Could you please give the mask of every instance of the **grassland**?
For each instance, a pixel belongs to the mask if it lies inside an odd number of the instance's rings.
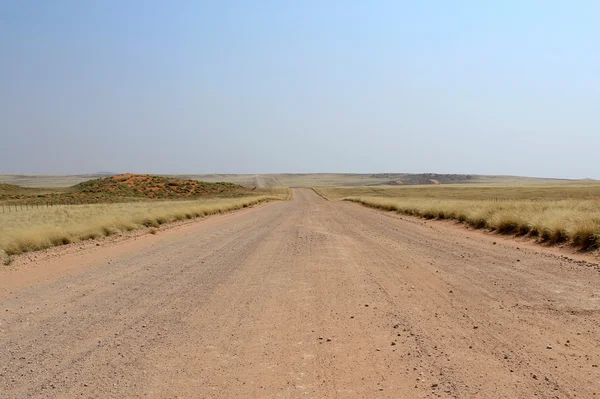
[[[409,185],[464,184],[532,184],[555,182],[564,182],[559,180],[509,176],[491,176],[477,175],[422,173],[418,174],[396,173],[354,174],[317,173],[315,174],[270,174],[262,175],[264,179],[276,179],[279,185],[290,187],[316,187],[349,186],[396,186]]]
[[[374,208],[431,219],[448,219],[455,220],[476,228],[485,228],[499,233],[533,237],[542,242],[551,244],[560,243],[568,243],[583,249],[595,249],[600,245],[600,183],[571,183],[545,186],[539,185],[484,186],[480,185],[381,187],[332,187],[315,189],[318,193],[331,200],[343,200],[352,201]]]
[[[552,184],[565,182],[564,180],[511,176],[498,176],[478,175],[422,173],[418,174],[396,173],[354,174],[331,173],[295,174],[264,174],[260,175],[268,187],[284,186],[289,187],[315,187],[348,186],[405,185],[426,184],[467,184]],[[14,184],[23,187],[63,188],[70,187],[91,179],[106,176],[104,175],[67,175],[63,176],[41,175],[36,176],[20,175],[0,175],[0,183]],[[229,182],[244,186],[257,186],[256,174],[188,174],[186,175],[163,175],[164,177],[211,182]]]
[[[201,182],[194,180],[184,180],[147,175],[132,175],[128,174],[87,181],[68,188],[28,188],[4,184],[0,185],[0,204],[18,206],[9,211],[3,207],[0,213],[0,256],[13,255],[89,239],[101,237],[141,228],[155,228],[165,223],[201,217],[248,207],[265,201],[290,199],[292,191],[285,187],[267,188],[249,188],[230,183]],[[47,207],[30,207],[40,201],[51,201],[55,206]],[[22,210],[22,204],[30,205]]]
[[[427,173],[417,174],[395,173],[360,174],[322,173],[312,173],[310,174],[266,174],[260,175],[267,186],[272,187],[278,186],[295,187],[321,187],[344,186],[389,186],[425,184],[533,184],[555,182],[564,182],[559,180],[509,176],[496,176],[443,174]],[[181,177],[206,181],[229,181],[248,186],[257,184],[253,175],[186,175]]]
[[[58,206],[36,210],[0,214],[0,249],[11,255],[38,250],[79,241],[101,237],[141,228],[155,228],[166,223],[205,216],[239,209],[272,200],[285,199],[289,198],[289,191],[280,190],[269,193],[264,190],[256,195],[230,198],[207,198],[189,201],[157,201],[126,203]]]
[[[168,177],[172,177],[180,179],[196,180],[208,182],[221,182],[225,181],[244,186],[256,186],[255,174],[190,174],[188,175],[167,175]]]
[[[217,195],[224,194],[228,196],[235,192],[242,196],[251,189],[229,182],[207,182],[195,180],[186,180],[149,175],[125,174],[89,180],[67,188],[41,188],[23,187],[7,184],[0,184],[0,204],[20,205],[25,204],[35,205],[52,203],[65,205],[119,202],[133,202],[142,200],[165,199],[189,199],[209,195]]]
[[[106,177],[106,175],[100,174],[90,174],[88,175],[0,175],[0,183],[15,185],[27,188],[40,188],[53,189],[70,187],[83,182],[98,178]]]

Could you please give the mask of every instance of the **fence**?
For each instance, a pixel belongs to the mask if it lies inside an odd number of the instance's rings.
[[[26,204],[4,204],[0,205],[2,209],[2,213],[6,213],[23,211],[43,208],[52,207],[56,205],[52,203],[40,203],[30,204],[24,203]]]

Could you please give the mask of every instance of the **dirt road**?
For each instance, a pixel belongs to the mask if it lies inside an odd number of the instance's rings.
[[[0,273],[0,398],[88,397],[275,398],[418,398],[425,397],[492,398],[600,398],[600,272],[595,267],[565,260],[540,248],[439,223],[402,218],[349,203],[327,202],[309,190],[296,190],[294,200],[216,217],[142,238],[42,261]]]
[[[266,182],[265,184],[264,178],[260,175],[255,175],[254,179],[255,179],[256,188],[257,187],[262,188],[267,187]]]

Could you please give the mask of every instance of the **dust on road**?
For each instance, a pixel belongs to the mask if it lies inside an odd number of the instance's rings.
[[[34,263],[14,272],[0,271],[0,398],[91,397],[201,397],[205,398],[260,397],[418,398],[423,397],[542,398],[600,397],[600,272],[587,264],[575,263],[545,251],[500,238],[497,244],[483,234],[384,213],[348,203],[328,202],[309,190],[295,190],[294,200],[212,218],[152,236]]]

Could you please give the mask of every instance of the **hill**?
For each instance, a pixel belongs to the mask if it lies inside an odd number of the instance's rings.
[[[23,187],[18,185],[10,184],[6,184],[0,183],[0,199],[4,197],[11,196],[29,196],[48,193],[52,191],[52,189],[33,188]]]
[[[8,193],[13,192],[19,190],[23,189],[22,188],[16,185],[8,184],[1,184],[0,182],[0,193]]]
[[[206,182],[194,180],[187,180],[157,176],[149,175],[124,174],[120,175],[90,180],[74,186],[75,194],[103,194],[120,197],[137,197],[154,199],[163,198],[186,198],[219,193],[239,189],[242,187],[233,183],[221,182]]]
[[[413,174],[379,173],[381,174],[373,174],[369,177],[384,180],[380,183],[375,183],[372,185],[416,185],[439,184],[447,184],[468,183],[473,182],[477,176],[460,174],[439,174],[435,173]]]
[[[18,201],[26,203],[81,204],[139,201],[159,199],[190,199],[207,195],[218,195],[222,193],[231,193],[241,195],[241,192],[248,189],[234,183],[222,182],[207,182],[149,175],[125,174],[121,175],[99,178],[79,183],[73,186],[60,189],[26,188],[9,184],[0,184],[0,200],[8,204],[14,204]]]

